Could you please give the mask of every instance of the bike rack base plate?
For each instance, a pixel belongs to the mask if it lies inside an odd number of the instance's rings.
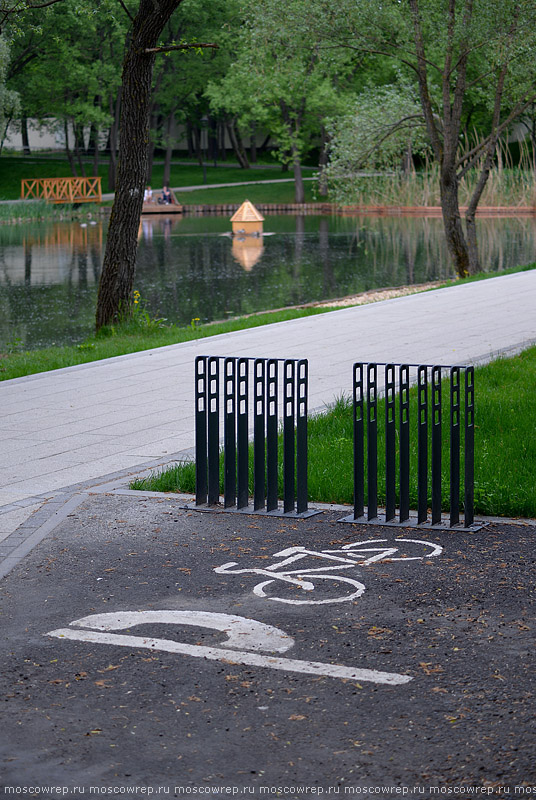
[[[452,532],[475,532],[485,527],[487,523],[476,523],[468,527],[464,527],[462,522],[454,526],[450,526],[447,520],[437,524],[433,524],[429,521],[418,523],[417,517],[412,517],[402,522],[395,520],[385,521],[384,515],[379,516],[369,520],[366,516],[356,518],[352,515],[338,519],[337,522],[352,523],[356,524],[398,528],[415,528],[421,530],[434,530]]]
[[[324,513],[322,510],[312,509],[299,513],[295,511],[285,513],[281,507],[276,510],[268,511],[264,509],[255,510],[250,506],[238,509],[235,507],[230,507],[226,508],[222,506],[212,505],[197,505],[193,503],[179,507],[183,510],[216,513],[228,513],[272,517],[277,517],[295,519],[303,519]]]

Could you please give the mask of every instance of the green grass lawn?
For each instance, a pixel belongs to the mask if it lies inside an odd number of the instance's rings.
[[[77,345],[63,346],[53,346],[30,351],[21,351],[17,345],[13,345],[11,352],[0,353],[0,380],[6,380],[75,365],[208,337],[215,335],[331,311],[331,308],[303,307],[263,313],[224,321],[184,327],[162,324],[157,320],[153,320],[143,313],[129,323],[115,326],[100,333]]]
[[[183,327],[165,324],[153,319],[142,309],[130,323],[115,326],[76,345],[52,346],[28,351],[16,343],[4,348],[5,352],[0,351],[0,380],[6,380],[75,365],[212,336],[220,334],[331,311],[335,309],[306,306],[260,313],[219,322]],[[452,282],[446,285],[457,285],[476,280],[495,277],[492,273],[483,274]],[[536,263],[506,271],[502,275],[536,268]]]
[[[536,517],[536,438],[533,433],[536,416],[536,346],[512,358],[498,360],[475,370],[476,413],[475,418],[475,512],[486,515]],[[352,409],[348,400],[340,399],[331,409],[310,419],[308,428],[309,444],[309,497],[311,501],[353,504],[353,456]],[[181,464],[145,480],[133,482],[131,489],[195,492],[195,469],[193,463]],[[443,497],[447,505],[449,476],[448,425],[443,424],[444,449],[443,456]],[[417,497],[416,470],[416,442],[414,437],[412,447],[411,507],[416,509]],[[384,470],[381,463],[383,450],[381,438],[378,445],[379,459],[379,504],[385,499],[385,486],[381,479]],[[416,416],[416,392],[412,391],[412,419]],[[380,400],[377,417],[381,420],[384,409]],[[444,387],[443,396],[448,398],[448,388]],[[279,472],[282,479],[282,464]]]
[[[73,176],[65,156],[36,157],[22,157],[4,153],[0,158],[0,200],[20,199],[21,179],[67,177]],[[244,181],[253,181],[292,177],[292,173],[284,173],[279,169],[265,169],[256,166],[246,170],[230,166],[220,166],[206,165],[207,184],[234,183]],[[173,163],[171,169],[170,185],[175,187],[203,185],[203,169],[197,164],[184,165]],[[156,162],[153,169],[151,184],[155,189],[161,188],[163,181],[163,163]],[[99,168],[99,174],[102,179],[102,192],[108,194],[108,165],[104,161]],[[190,202],[235,202],[231,200],[194,199]],[[92,174],[92,164],[88,161],[85,165],[88,177]],[[315,169],[304,167],[304,175],[312,175]],[[180,199],[184,202],[189,202],[190,193],[186,193]],[[205,195],[212,190],[205,190],[199,193]],[[264,202],[278,202],[271,199]]]
[[[178,193],[178,200],[185,205],[208,204],[227,204],[242,203],[246,198],[255,204],[291,204],[295,202],[294,181],[287,183],[241,186],[216,189],[209,189]],[[304,181],[305,203],[319,202],[321,200],[317,196],[317,186],[316,181]],[[242,172],[242,181],[251,179],[246,174]],[[328,202],[324,197],[323,201]]]

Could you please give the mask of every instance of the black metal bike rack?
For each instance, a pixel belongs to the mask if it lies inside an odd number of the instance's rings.
[[[339,521],[402,526],[420,525],[475,530],[482,526],[474,524],[474,415],[475,411],[474,370],[473,366],[453,366],[367,363],[357,362],[353,368],[354,486],[354,513]],[[445,371],[450,375],[450,514],[448,522],[442,518],[442,431],[443,419],[442,382]],[[378,513],[378,425],[383,423],[378,418],[378,396],[383,387],[378,381],[378,367],[384,367],[385,427],[385,513]],[[410,427],[412,423],[417,425],[417,517],[410,517]],[[464,522],[460,523],[460,485],[462,416],[463,420]],[[417,420],[410,420],[410,385],[417,382]],[[396,513],[397,448],[398,452],[398,485],[399,503],[398,520]],[[431,521],[428,517],[428,500],[429,478],[431,482]],[[365,438],[366,442],[366,471],[365,466]],[[398,430],[396,409],[398,405]],[[462,384],[464,393],[462,407]]]
[[[308,509],[307,490],[307,442],[308,360],[199,356],[195,362],[195,398],[196,508],[216,508],[220,503],[220,444],[223,437],[223,470],[224,474],[223,509],[241,512],[303,517],[318,513]],[[283,443],[283,502],[281,510],[278,501],[278,455],[279,414],[282,410]],[[253,506],[249,506],[249,451],[251,422],[253,434]]]

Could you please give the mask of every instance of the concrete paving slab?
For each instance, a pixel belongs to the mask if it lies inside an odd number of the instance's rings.
[[[356,360],[400,361],[438,363],[468,362],[489,358],[507,348],[520,347],[536,340],[534,298],[536,291],[536,270],[394,299],[306,318],[119,357],[0,383],[0,439],[7,445],[0,449],[0,470],[4,480],[0,504],[31,497],[135,466],[135,460],[193,446],[193,364],[197,354],[303,357],[309,358],[310,410],[321,409],[350,388],[352,363]],[[34,446],[42,464],[42,474],[36,473],[35,457],[23,461],[21,453],[30,453]],[[98,459],[91,442],[103,442]],[[62,468],[58,469],[58,453],[65,453]],[[83,457],[80,464],[66,465]]]
[[[2,514],[0,514],[0,542],[1,542],[37,511],[40,507],[41,503],[35,503],[23,508],[17,508]]]
[[[341,794],[389,797],[403,794],[513,797],[532,792],[536,782],[533,727],[534,683],[531,654],[534,646],[534,598],[532,588],[534,526],[491,525],[478,533],[428,532],[425,536],[338,524],[332,513],[304,521],[184,512],[173,499],[100,495],[76,504],[2,582],[3,616],[1,686],[5,700],[0,750],[2,785],[20,793],[34,786],[34,797],[73,797],[124,794],[153,787],[172,797],[198,793],[296,797]],[[299,563],[313,590],[258,572],[286,559],[298,546],[309,551]],[[425,547],[409,540],[426,539]]]

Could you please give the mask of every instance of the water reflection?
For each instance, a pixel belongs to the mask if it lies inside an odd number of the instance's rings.
[[[243,268],[246,272],[250,272],[261,257],[264,251],[264,236],[232,236],[232,255]]]
[[[195,316],[204,321],[347,295],[375,288],[423,282],[451,276],[440,218],[268,216],[265,223],[265,237],[231,237],[229,219],[220,217],[143,218],[140,224],[136,285],[152,314],[187,325]],[[58,223],[0,226],[0,344],[3,348],[15,342],[24,347],[79,341],[92,332],[97,288],[106,234],[106,223],[90,221],[82,226],[78,223]],[[492,272],[535,260],[536,222],[531,218],[478,219],[482,259]]]

